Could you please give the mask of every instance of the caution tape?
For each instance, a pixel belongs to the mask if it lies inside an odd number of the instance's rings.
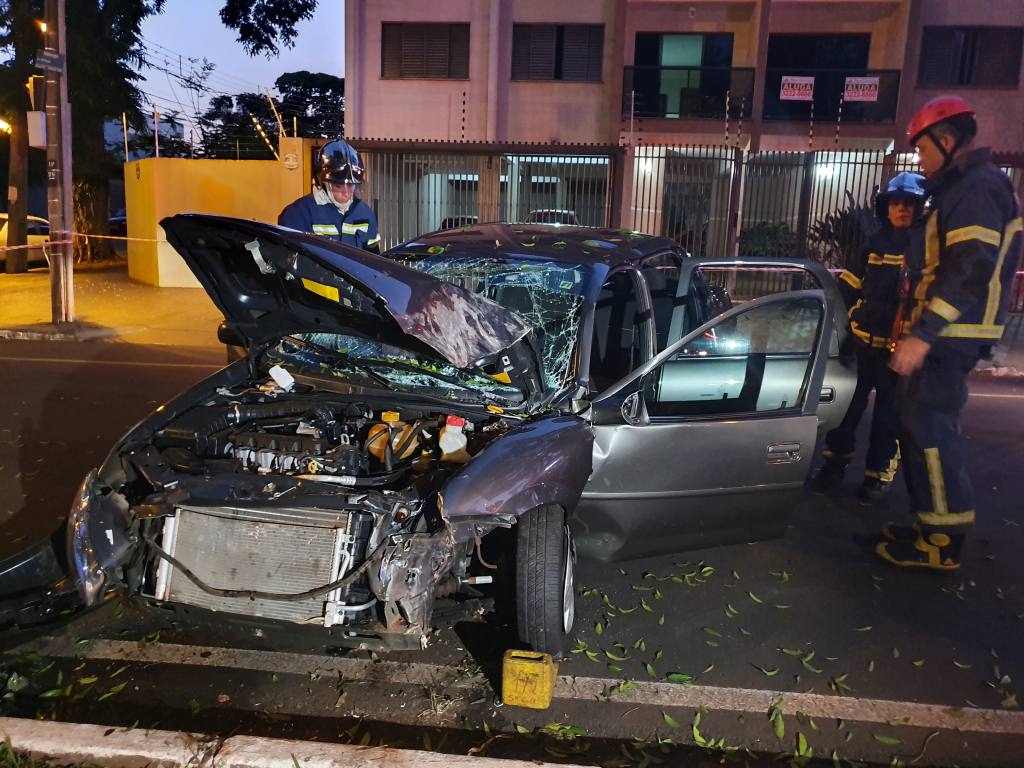
[[[168,241],[161,239],[102,235],[71,232],[72,239],[66,240],[50,240],[40,243],[12,246],[0,246],[0,253],[10,251],[43,249],[44,253],[56,246],[71,244],[77,239],[89,239],[108,240],[130,242],[165,243]]]

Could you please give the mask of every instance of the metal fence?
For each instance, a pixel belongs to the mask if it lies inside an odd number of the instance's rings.
[[[845,266],[878,225],[872,208],[875,191],[897,172],[918,169],[913,155],[877,151],[747,152],[735,146],[639,145],[631,151],[619,147],[503,145],[445,144],[434,148],[401,143],[355,142],[369,173],[361,195],[376,210],[386,248],[427,232],[484,221],[575,223],[594,226],[622,226],[675,239],[693,256],[807,256],[835,269]],[[1019,191],[1024,191],[1024,156],[1003,157],[1003,169]]]
[[[357,142],[368,176],[361,195],[375,210],[380,224],[383,247],[390,247],[427,232],[486,221],[537,222],[608,226],[611,222],[611,169],[617,152],[593,150],[552,153],[532,148],[502,148],[439,150],[360,146]]]
[[[678,146],[639,146],[634,151],[631,215],[634,229],[675,238],[693,255],[806,256],[834,268],[844,267],[879,225],[873,210],[874,193],[890,178],[901,171],[919,170],[913,155],[877,151],[749,152],[723,146]],[[1024,185],[1024,161],[1002,166],[1019,191]]]
[[[640,146],[635,149],[632,165],[633,194],[630,226],[638,231],[672,237],[694,256],[710,256],[725,253],[730,235],[729,228],[738,151],[728,147],[704,146]]]

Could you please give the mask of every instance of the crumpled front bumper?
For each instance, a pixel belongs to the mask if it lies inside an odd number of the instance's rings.
[[[0,561],[0,630],[14,626],[28,627],[47,622],[80,605],[81,601],[73,581],[68,577],[64,555],[65,526],[61,525],[51,536],[24,550]]]

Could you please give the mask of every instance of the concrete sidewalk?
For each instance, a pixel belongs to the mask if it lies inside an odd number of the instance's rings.
[[[240,735],[224,739],[204,734],[138,729],[124,729],[85,724],[73,724],[0,717],[0,739],[8,740],[12,749],[38,760],[55,761],[62,765],[101,765],[107,768],[145,768],[152,766],[183,768],[198,766],[217,768],[466,768],[473,766],[499,766],[503,768],[554,768],[554,764],[546,762],[377,747],[257,737]],[[573,768],[573,764],[558,762],[564,768]]]
[[[72,328],[56,327],[51,324],[51,307],[49,273],[45,268],[21,274],[0,274],[0,339],[70,340],[109,339],[136,344],[187,347],[210,347],[221,346],[216,337],[216,331],[222,317],[204,290],[200,288],[160,288],[133,282],[128,277],[127,266],[75,272],[76,322]]]

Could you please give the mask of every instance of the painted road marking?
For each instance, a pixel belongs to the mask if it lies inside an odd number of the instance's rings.
[[[985,393],[970,393],[968,397],[977,398],[994,398],[1017,399],[1024,399],[1024,394],[1007,394]]]
[[[217,369],[225,366],[215,363],[184,363],[131,361],[99,360],[60,358],[34,357],[0,356],[0,361],[66,364],[107,365],[124,366],[149,367],[180,368],[202,368]]]
[[[1024,735],[1024,712],[974,708],[912,702],[768,690],[636,681],[631,689],[615,694],[615,701],[649,706],[695,708],[765,714],[779,698],[784,698],[787,710],[822,719],[841,719],[852,722],[904,725],[930,729]],[[8,652],[19,655],[30,651],[46,656],[237,669],[304,675],[314,672],[339,672],[347,679],[395,684],[448,685],[458,688],[485,688],[488,682],[481,676],[465,676],[451,666],[414,662],[387,662],[272,651],[262,651],[162,643],[141,648],[137,642],[95,639],[83,647],[61,638],[44,637]],[[616,679],[560,676],[555,683],[554,698],[593,701]]]

